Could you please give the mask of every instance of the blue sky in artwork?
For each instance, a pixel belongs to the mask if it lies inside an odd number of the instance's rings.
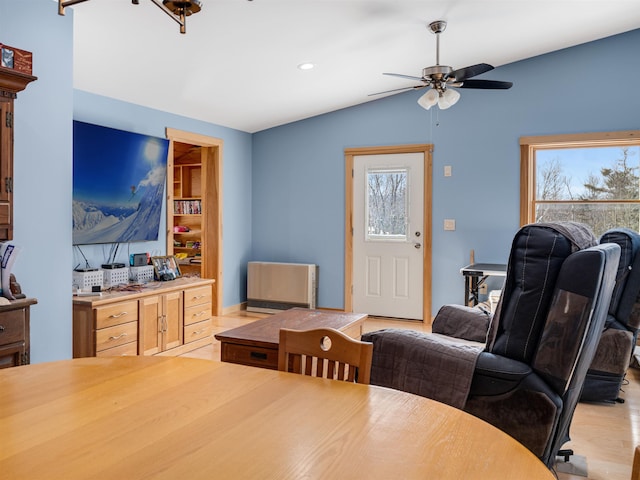
[[[136,194],[148,184],[156,184],[165,180],[168,143],[166,139],[157,138],[75,121],[74,127],[73,197],[75,201],[123,206],[133,206],[139,201]]]

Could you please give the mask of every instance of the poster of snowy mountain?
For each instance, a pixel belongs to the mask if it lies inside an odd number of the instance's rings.
[[[166,178],[168,140],[81,122],[74,120],[73,131],[73,245],[79,245],[144,241],[153,241],[158,239]]]

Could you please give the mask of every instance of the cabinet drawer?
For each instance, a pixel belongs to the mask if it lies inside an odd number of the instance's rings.
[[[129,343],[100,351],[96,353],[96,357],[113,356],[123,356],[127,355],[129,356],[133,356],[137,355],[137,342],[134,341]]]
[[[261,347],[243,345],[221,342],[221,361],[265,368],[277,370],[278,366],[278,348],[272,349]]]
[[[26,336],[25,327],[25,318],[23,310],[16,310],[4,313],[0,319],[0,345],[4,345],[24,341]]]
[[[129,323],[101,329],[96,331],[96,352],[100,352],[100,351],[134,341],[137,341],[138,327],[137,322],[129,322]]]
[[[186,343],[201,339],[206,337],[211,336],[212,331],[212,327],[210,319],[196,323],[184,327],[184,343]]]
[[[6,203],[0,203],[0,224],[5,225],[10,223],[10,205]]]
[[[210,319],[211,315],[211,303],[201,305],[197,305],[185,308],[184,321],[184,325],[189,325],[206,320]]]
[[[207,286],[195,288],[187,289],[184,292],[184,304],[186,308],[193,306],[212,302],[212,289],[211,285],[207,285]]]
[[[116,304],[103,306],[96,308],[96,328],[99,329],[114,326],[138,320],[138,301],[128,301],[126,302],[120,302]]]

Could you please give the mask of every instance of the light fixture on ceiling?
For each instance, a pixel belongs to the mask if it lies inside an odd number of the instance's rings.
[[[421,84],[370,94],[370,96],[412,89],[430,88],[418,101],[419,105],[428,110],[436,104],[441,109],[446,109],[454,105],[461,98],[457,88],[482,89],[508,89],[512,87],[512,82],[472,79],[476,76],[494,69],[491,65],[484,63],[473,65],[455,70],[452,67],[440,64],[440,34],[446,29],[447,21],[439,20],[429,23],[428,28],[436,37],[436,64],[429,67],[423,68],[421,77],[412,76],[394,73],[383,73],[387,75],[423,82]]]
[[[314,68],[315,66],[314,64],[309,62],[305,62],[298,65],[297,66],[298,69],[303,70],[310,70]]]
[[[186,17],[199,12],[202,5],[200,0],[186,0],[182,1],[178,0],[150,0],[180,25],[180,33],[186,33]],[[59,15],[65,15],[64,9],[70,6],[88,1],[89,0],[58,0],[59,5],[58,12]],[[139,4],[139,0],[132,0],[132,4],[137,5]]]
[[[433,106],[437,104],[440,109],[444,110],[454,105],[460,99],[460,93],[452,89],[444,89],[443,91],[433,88],[430,89],[418,99],[418,104],[422,107],[428,110]]]

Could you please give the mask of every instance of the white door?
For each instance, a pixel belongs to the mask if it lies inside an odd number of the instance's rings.
[[[354,155],[353,203],[353,310],[373,315],[423,320],[423,305],[424,163],[424,153],[402,153],[398,154]]]

